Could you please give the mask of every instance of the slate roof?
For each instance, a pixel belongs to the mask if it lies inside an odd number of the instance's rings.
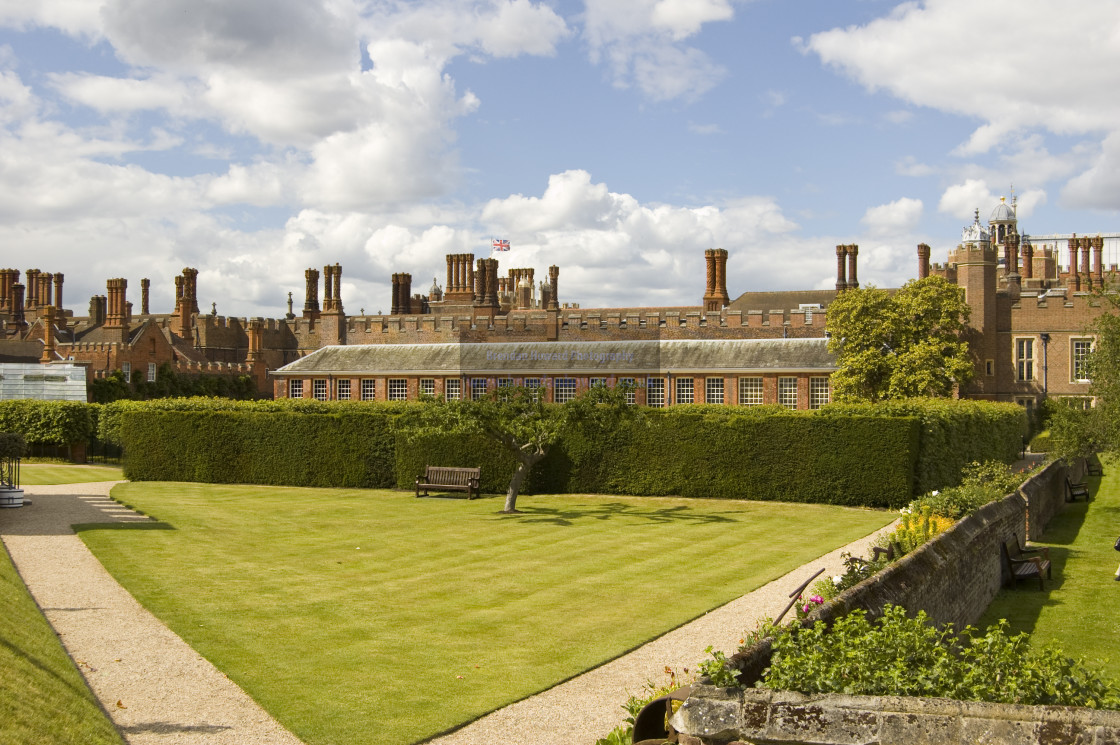
[[[609,374],[706,371],[767,372],[830,372],[836,369],[835,359],[827,350],[827,339],[662,340],[583,342],[526,342],[447,344],[401,344],[327,346],[274,371],[273,375],[410,374],[445,374],[456,375],[491,372],[514,375],[587,374]]]

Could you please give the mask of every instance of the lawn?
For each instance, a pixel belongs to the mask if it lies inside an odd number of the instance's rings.
[[[120,467],[91,465],[70,465],[51,463],[25,463],[20,464],[20,485],[48,485],[121,480],[124,478]]]
[[[165,529],[86,525],[79,534],[111,573],[144,604],[309,744],[405,743],[425,739],[603,663],[826,552],[881,527],[894,517],[884,512],[814,505],[568,495],[522,497],[522,515],[500,515],[501,499],[419,499],[401,492],[132,482],[115,488],[113,497],[163,521]]]
[[[1120,462],[1105,462],[1105,477],[1089,479],[1092,502],[1073,502],[1050,523],[1042,539],[1036,544],[1050,546],[1053,579],[1046,582],[1046,592],[1039,592],[1037,582],[1020,582],[1018,588],[1001,590],[980,623],[986,625],[1007,617],[1013,630],[1030,632],[1032,645],[1058,644],[1068,655],[1082,657],[1100,668],[1111,679],[1120,682],[1120,653],[1116,644],[1120,638],[1119,583],[1113,579],[1120,557],[1112,548],[1120,531]]]
[[[0,543],[0,744],[51,743],[55,745],[122,745],[122,741],[20,579],[5,548]]]

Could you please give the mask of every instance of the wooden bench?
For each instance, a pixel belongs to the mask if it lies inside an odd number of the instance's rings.
[[[1095,456],[1094,456],[1086,460],[1086,464],[1087,474],[1091,476],[1103,476],[1103,466],[1099,459]]]
[[[1044,590],[1043,577],[1044,571],[1047,579],[1051,578],[1051,566],[1048,547],[1032,548],[1021,548],[1017,535],[1001,544],[1001,553],[1008,573],[1014,580],[1038,578],[1040,590]],[[1025,556],[1034,553],[1042,556]]]
[[[428,496],[428,489],[434,489],[442,491],[466,491],[470,500],[473,494],[480,497],[480,480],[481,468],[442,467],[432,466],[426,466],[424,474],[416,478],[416,496],[421,497],[421,489],[424,489],[424,496]]]
[[[1067,491],[1067,501],[1075,501],[1079,497],[1084,497],[1086,501],[1089,501],[1089,491],[1088,486],[1085,482],[1074,483],[1067,477],[1065,480]]]

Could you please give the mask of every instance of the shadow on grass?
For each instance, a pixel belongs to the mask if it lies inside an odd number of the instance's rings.
[[[982,628],[995,623],[1002,618],[1007,618],[1013,633],[1033,633],[1044,608],[1063,605],[1059,595],[1066,581],[1066,565],[1071,560],[1077,561],[1079,552],[1075,545],[1087,515],[1091,502],[1072,502],[1062,512],[1054,517],[1037,543],[1049,546],[1052,578],[1044,581],[1045,591],[1039,591],[1035,580],[1019,580],[1001,589],[979,622]],[[1095,513],[1104,513],[1120,510],[1111,505],[1092,505]],[[1090,496],[1096,496],[1100,483],[1099,476],[1090,479]]]
[[[654,509],[623,503],[604,503],[585,506],[574,505],[554,508],[548,507],[527,506],[519,509],[518,513],[495,515],[498,519],[511,520],[527,523],[546,523],[561,526],[570,526],[581,520],[607,520],[623,517],[630,519],[642,519],[654,523],[691,523],[695,524],[734,523],[735,519],[708,512],[697,512],[684,505]]]
[[[76,524],[71,527],[76,535],[83,532],[99,530],[161,530],[166,531],[177,530],[175,527],[168,523],[160,521],[137,521],[133,522],[114,522],[92,523]]]

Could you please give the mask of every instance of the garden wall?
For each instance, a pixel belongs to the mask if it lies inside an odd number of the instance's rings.
[[[697,686],[672,722],[686,744],[703,745],[740,740],[774,743],[811,743],[825,745],[867,742],[918,743],[999,742],[1034,743],[1120,742],[1120,713],[1061,707],[1031,707],[899,697],[810,696],[789,692]],[[1053,463],[1023,484],[1020,491],[989,504],[918,549],[845,592],[806,618],[807,626],[820,619],[828,623],[860,607],[871,617],[878,616],[886,603],[903,606],[913,613],[923,609],[936,623],[952,623],[959,628],[977,622],[1003,584],[1008,581],[999,553],[999,544],[1014,535],[1022,538],[1029,522],[1038,534],[1065,505],[1065,466]],[[765,640],[729,659],[741,671],[740,680],[749,687],[759,680],[770,659],[770,640]],[[1083,462],[1074,464],[1073,475],[1084,472]]]
[[[1027,517],[1025,531],[1028,540],[1038,540],[1048,524],[1066,505],[1066,493],[1065,481],[1067,477],[1074,482],[1083,481],[1086,473],[1085,460],[1076,460],[1072,466],[1067,466],[1064,461],[1053,461],[1041,471],[1030,478],[1020,486],[1019,492],[1027,502]]]
[[[888,743],[895,745],[1010,743],[1017,745],[1065,745],[1120,742],[1120,712],[1068,707],[1027,706],[928,698],[854,696],[838,694],[813,695],[760,689],[724,689],[699,685],[669,722],[679,733],[679,745],[705,745],[739,740],[754,743],[802,745],[847,745],[851,743]]]

